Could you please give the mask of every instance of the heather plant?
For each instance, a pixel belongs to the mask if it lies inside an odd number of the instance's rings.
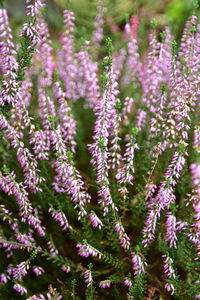
[[[0,243],[0,299],[91,299],[200,299],[200,162],[199,158],[200,144],[199,103],[200,85],[200,29],[195,14],[188,19],[180,41],[176,41],[168,26],[162,33],[158,32],[155,19],[151,24],[151,30],[147,34],[148,46],[145,55],[140,53],[140,44],[137,33],[138,24],[134,25],[128,19],[121,35],[121,41],[112,42],[112,36],[105,36],[104,1],[98,1],[91,37],[87,38],[83,31],[76,27],[76,17],[72,10],[63,11],[63,30],[59,36],[56,48],[52,41],[45,18],[45,0],[27,1],[26,19],[18,39],[12,34],[6,9],[0,9],[0,127],[1,131],[0,162],[0,216],[1,220]]]

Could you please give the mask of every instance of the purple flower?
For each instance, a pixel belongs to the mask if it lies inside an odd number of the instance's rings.
[[[99,286],[99,287],[103,288],[107,288],[108,286],[108,289],[111,285],[112,281],[110,280],[102,280],[104,281],[100,281]]]
[[[176,248],[176,243],[177,239],[176,232],[177,231],[176,226],[177,222],[176,224],[176,217],[171,214],[173,213],[169,212],[166,215],[166,241],[169,242],[170,248],[172,247]]]
[[[22,262],[15,267],[14,266],[12,273],[13,271],[13,278],[17,280],[21,281],[24,276],[27,275],[27,272],[30,266],[28,261],[24,261]]]
[[[90,256],[90,255],[94,257],[99,257],[99,260],[102,256],[102,255],[98,250],[91,246],[87,244],[88,245],[84,244],[80,244],[80,243],[75,246],[79,249],[78,252],[79,255],[86,258]]]
[[[33,5],[27,5],[27,15],[31,16],[33,17],[37,15],[42,7],[45,7],[45,0],[35,0]],[[30,0],[26,0],[26,3],[29,4],[30,2]]]
[[[91,286],[93,282],[91,270],[88,270],[84,271],[83,275],[84,273],[84,278],[87,285],[87,287]]]
[[[93,35],[92,39],[95,49],[97,49],[99,48],[104,36],[103,32],[104,18],[104,14],[107,10],[104,6],[104,1],[102,0],[98,0],[97,10],[97,14],[94,21],[93,26],[94,26],[94,30],[92,35]]]
[[[166,290],[172,294],[173,295],[175,291],[174,285],[169,281],[172,280],[176,278],[174,269],[173,268],[173,260],[167,255],[162,255],[162,256],[164,259],[164,272],[166,276],[167,283],[165,285]]]
[[[39,266],[33,266],[32,269],[36,276],[40,276],[41,275],[45,272],[43,268]]]
[[[21,285],[17,283],[18,284],[14,284],[13,289],[22,295],[23,295],[27,293],[27,289]]]
[[[136,142],[135,144],[135,136],[127,135],[128,143],[126,144],[126,148],[123,160],[124,163],[122,167],[118,171],[117,175],[116,176],[117,179],[120,184],[128,184],[126,183],[132,184],[133,179],[134,167],[133,165],[134,161],[135,150],[139,148],[137,144]]]
[[[118,234],[119,235],[119,239],[121,246],[125,249],[129,249],[130,247],[130,239],[125,232],[125,230],[122,224],[120,223],[122,222],[116,222],[115,225],[115,230]]]
[[[62,136],[61,126],[59,126],[53,131],[51,131],[50,140],[51,138],[51,143],[56,154],[57,158],[56,162],[54,164],[57,174],[55,178],[55,182],[53,184],[56,191],[61,192],[67,192],[71,196],[71,200],[75,203],[75,208],[79,208],[78,218],[81,218],[87,214],[85,207],[86,204],[90,202],[91,197],[86,191],[84,187],[84,183],[79,172],[75,167],[69,156],[69,152],[68,152]]]
[[[69,273],[71,269],[70,267],[66,265],[62,265],[61,268],[61,270],[65,272],[65,273]]]
[[[124,84],[127,85],[131,83],[133,83],[135,87],[137,87],[136,82],[137,80],[138,82],[141,67],[141,63],[139,57],[137,40],[132,36],[130,24],[126,24],[125,27],[125,31],[127,35],[128,39],[128,45],[127,43],[128,53],[128,57],[126,61],[125,72],[126,70],[124,78],[122,79]]]
[[[142,242],[142,244],[145,246],[143,247],[147,247],[151,241],[153,241],[155,237],[156,226],[158,217],[159,217],[160,212],[158,208],[158,207],[155,206],[155,208],[150,209],[147,214],[147,218],[145,224],[145,226],[143,230],[143,234],[144,238]]]
[[[74,27],[75,27],[74,23],[75,19],[74,14],[72,11],[66,10],[64,12],[64,28],[65,30],[61,39],[62,47],[59,53],[58,54],[58,67],[59,73],[65,85],[66,95],[65,93],[66,98],[74,100],[74,101],[77,100],[78,96],[76,79],[79,74],[79,68],[77,62],[75,58],[74,47],[73,42],[74,44]]]
[[[35,216],[33,214],[33,209],[30,202],[28,198],[28,194],[25,188],[21,182],[20,184],[15,181],[15,177],[16,177],[15,173],[13,171],[10,173],[6,173],[4,177],[0,171],[0,189],[2,190],[9,195],[13,195],[17,200],[18,206],[19,204],[20,215],[22,218],[22,222],[26,222],[30,225],[33,226],[38,233],[39,235],[44,236],[45,234],[44,229],[41,225],[41,221]]]
[[[79,51],[76,55],[78,61],[80,65],[81,69],[82,81],[80,77],[79,82],[79,86],[80,84],[82,85],[78,88],[81,90],[81,97],[85,97],[89,105],[89,106],[94,108],[97,104],[100,95],[99,90],[100,90],[99,86],[97,73],[98,71],[98,66],[96,62],[92,61],[92,60],[89,54],[89,48],[90,42],[86,41],[84,46],[82,46],[81,51]]]
[[[47,244],[48,249],[52,257],[56,257],[59,253],[59,252],[56,248],[56,247],[53,242],[54,241],[48,241]]]
[[[100,230],[103,226],[103,223],[102,222],[93,211],[89,214],[89,216],[90,220],[93,226],[94,227],[98,227]]]
[[[54,92],[57,99],[57,101],[59,105],[59,109],[58,113],[61,119],[62,125],[62,130],[63,138],[68,147],[70,147],[71,151],[75,153],[76,140],[75,142],[76,130],[76,122],[73,116],[71,108],[68,103],[65,94],[62,90],[59,82],[56,82],[54,88]]]
[[[141,273],[145,273],[145,269],[147,266],[147,264],[141,256],[141,255],[134,253],[136,252],[131,252],[133,267],[132,267],[134,271],[134,273],[137,277],[137,275],[141,275]]]
[[[136,118],[136,122],[135,126],[138,128],[138,132],[139,131],[143,130],[141,129],[145,127],[146,123],[147,114],[144,110],[140,109],[138,109]]]
[[[131,286],[132,288],[132,281],[129,279],[131,278],[125,277],[124,281],[124,285],[125,285],[130,288]]]
[[[5,273],[1,273],[0,276],[0,282],[5,284],[9,281],[7,280],[10,280],[10,277],[9,276],[4,274]]]
[[[58,210],[56,210],[52,207],[48,209],[51,214],[52,218],[56,220],[60,225],[62,229],[62,230],[66,230],[68,228],[69,230],[73,230],[74,229],[70,226],[68,221],[64,213]]]

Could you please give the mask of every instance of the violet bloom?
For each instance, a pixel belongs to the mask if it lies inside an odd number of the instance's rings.
[[[92,61],[92,60],[89,54],[89,48],[90,42],[86,41],[79,52],[76,55],[77,58],[81,68],[83,77],[81,81],[79,78],[79,82],[83,81],[82,84],[82,88],[83,92],[82,97],[84,96],[86,99],[90,107],[95,108],[97,102],[100,95],[99,90],[100,90],[99,86],[97,73],[98,71],[98,66],[96,62]]]
[[[173,268],[173,260],[167,255],[162,255],[162,256],[164,259],[164,272],[166,276],[167,281],[172,280],[176,278],[174,269]],[[172,294],[173,295],[175,290],[174,286],[171,282],[167,282],[165,285],[166,290]]]
[[[51,86],[52,82],[52,76],[55,68],[55,64],[53,58],[53,54],[52,41],[50,40],[50,36],[47,25],[43,19],[39,17],[38,21],[38,25],[37,23],[38,28],[37,32],[39,41],[38,40],[37,49],[37,53],[38,55],[34,58],[39,60],[40,65],[42,66],[42,70],[40,71],[40,75],[39,77],[40,79],[38,83],[40,88],[44,88],[48,86]]]
[[[40,236],[44,236],[45,234],[44,229],[41,225],[41,221],[33,214],[33,209],[31,204],[28,198],[28,194],[25,187],[24,187],[22,183],[17,183],[15,180],[16,175],[15,174],[12,170],[12,172],[5,175],[4,177],[0,171],[0,189],[2,190],[9,195],[14,195],[17,200],[18,206],[19,204],[20,215],[22,218],[22,222],[26,222],[30,225],[33,226]]]
[[[115,225],[115,230],[118,234],[120,243],[123,248],[125,249],[129,249],[130,247],[130,239],[126,233],[125,234],[125,230],[122,224],[120,223],[122,222],[116,222]]]
[[[0,114],[0,128],[6,136],[10,143],[13,148],[16,149],[16,154],[19,162],[23,170],[25,179],[24,180],[25,185],[27,186],[34,192],[42,191],[42,190],[38,185],[45,181],[43,177],[39,175],[38,163],[33,155],[28,148],[26,148],[24,143],[22,140],[23,136],[21,132],[17,132],[15,128],[11,126],[4,116]]]
[[[18,64],[16,58],[15,59],[16,52],[13,41],[12,32],[9,26],[7,11],[4,9],[0,9],[0,40],[1,38],[0,45],[0,55],[2,63],[1,62],[2,69],[4,73],[4,78],[2,82],[2,86],[3,88],[0,93],[0,105],[4,105],[6,102],[10,104],[14,104],[16,100],[15,101],[15,96],[18,95],[18,91],[19,85],[17,81],[17,76]]]
[[[28,38],[32,41],[33,45],[36,45],[39,40],[38,36],[37,32],[38,33],[40,29],[38,23],[34,21],[35,17],[37,19],[40,14],[41,8],[44,7],[45,7],[45,0],[35,0],[34,3],[29,5],[30,1],[31,0],[26,0],[27,6],[26,10],[26,14],[31,17],[29,23],[25,23],[23,26],[23,30]]]
[[[128,57],[126,63],[126,71],[125,75],[123,79],[123,83],[126,85],[133,83],[136,88],[137,86],[136,81],[138,81],[141,67],[141,63],[139,59],[138,47],[137,40],[133,37],[131,32],[131,28],[130,24],[126,24],[125,27],[125,31],[128,37],[128,45],[127,43],[128,51]]]
[[[132,182],[134,178],[133,179],[134,167],[133,165],[134,163],[135,150],[138,150],[139,148],[137,144],[136,142],[135,144],[135,136],[133,135],[128,135],[127,137],[129,141],[128,142],[126,145],[126,148],[123,160],[124,163],[122,167],[118,171],[118,172],[116,176],[117,179],[120,184],[125,184],[130,183],[128,184],[133,184]]]
[[[27,275],[27,272],[30,266],[28,261],[24,261],[20,263],[21,264],[15,265],[17,266],[13,268],[13,278],[17,280],[21,281],[23,277]]]
[[[199,151],[200,147],[200,126],[198,129],[197,127],[194,131],[193,138],[193,148],[197,150],[195,151]]]
[[[116,98],[116,102],[115,109],[113,109],[112,120],[111,124],[110,133],[111,138],[110,140],[111,146],[109,149],[109,155],[110,157],[108,162],[109,164],[109,168],[110,168],[117,171],[120,166],[122,159],[122,157],[120,153],[121,152],[121,148],[119,143],[121,139],[119,136],[119,130],[121,121],[121,117],[120,113],[117,110],[117,105],[120,105],[120,100]]]
[[[56,172],[57,174],[55,178],[54,187],[58,192],[63,191],[61,192],[66,192],[71,196],[71,200],[75,203],[75,208],[79,208],[78,218],[81,218],[87,214],[85,207],[86,204],[90,202],[90,195],[86,191],[84,187],[84,183],[79,172],[75,167],[72,161],[70,160],[69,153],[63,140],[62,135],[61,127],[62,126],[58,125],[56,130],[51,131],[51,143],[56,154],[57,158],[54,164],[56,168]]]
[[[135,126],[139,129],[137,130],[140,131],[145,127],[147,119],[147,112],[141,109],[138,109],[136,118],[136,122]]]
[[[85,281],[87,285],[87,287],[90,287],[92,285],[93,281],[91,270],[85,270],[87,271],[83,271],[85,272],[83,273]]]
[[[47,244],[48,249],[52,257],[56,257],[59,253],[59,252],[56,248],[53,242],[54,241],[48,241]]]
[[[64,14],[64,31],[63,35],[61,39],[62,47],[58,55],[58,67],[59,73],[65,85],[66,94],[66,98],[71,99],[75,101],[78,97],[76,82],[76,78],[79,74],[79,71],[75,57],[74,42],[74,31],[75,27],[74,20],[75,22],[75,17],[73,12],[65,9]]]
[[[164,175],[166,181],[162,181],[159,190],[158,188],[158,193],[156,195],[151,201],[149,205],[149,210],[146,221],[145,226],[143,230],[144,235],[144,239],[142,243],[147,247],[148,244],[154,239],[155,235],[156,226],[157,220],[160,216],[160,212],[165,209],[169,209],[171,202],[175,202],[174,187],[175,187],[177,183],[177,179],[179,179],[181,175],[180,174],[186,161],[184,157],[179,152],[175,152],[173,156],[172,160],[166,171]]]
[[[96,228],[97,226],[100,230],[103,226],[103,223],[102,222],[94,212],[93,211],[88,215],[93,226],[94,227]]]
[[[94,29],[93,34],[92,41],[94,45],[95,49],[98,49],[100,46],[104,36],[103,31],[104,19],[104,15],[107,10],[104,6],[104,0],[98,0],[97,8],[97,14],[95,17],[94,24],[93,22]]]
[[[27,233],[29,234],[23,233],[23,234],[19,232],[19,231],[17,228],[15,235],[16,240],[21,243],[27,246],[29,246],[30,246],[30,247],[31,248],[27,247],[28,252],[29,251],[33,248],[31,246],[34,245],[32,244],[36,242],[35,241],[32,235],[32,232]]]
[[[122,119],[124,119],[124,120],[128,126],[129,123],[129,119],[128,116],[131,112],[133,106],[134,100],[132,97],[126,97],[124,101],[124,103],[122,111]]]
[[[43,268],[39,266],[33,266],[32,269],[36,276],[40,276],[41,275],[45,272]]]
[[[66,273],[68,273],[72,270],[71,269],[70,267],[66,265],[62,265],[61,268],[62,271]]]
[[[179,61],[174,55],[171,62],[170,73],[170,85],[171,89],[169,106],[171,107],[168,118],[168,131],[167,136],[171,138],[175,144],[180,140],[188,140],[188,131],[190,128],[191,113],[193,109],[198,103],[198,93],[199,79],[198,75],[199,71],[198,68],[199,52],[198,39],[195,43],[195,38],[194,31],[192,31],[196,26],[196,22],[197,18],[193,15],[187,22],[181,42],[181,45],[177,56],[184,57],[184,64]]]
[[[107,288],[108,286],[108,289],[111,285],[112,281],[110,280],[102,280],[104,281],[100,281],[99,286],[99,287],[103,288]]]
[[[27,289],[18,283],[16,284],[14,284],[13,289],[19,293],[19,294],[23,295],[27,293]]]
[[[149,44],[148,53],[141,72],[140,73],[140,80],[142,87],[142,98],[141,100],[146,106],[151,113],[155,113],[155,107],[157,107],[159,103],[160,99],[160,86],[163,81],[163,75],[161,69],[162,62],[159,61],[158,57],[160,48],[160,44],[157,40],[156,35],[154,31],[152,31],[149,36],[150,42],[149,40]]]
[[[176,226],[176,217],[171,214],[173,213],[169,212],[166,215],[166,242],[169,242],[170,248],[172,247],[176,248],[176,243],[177,239],[176,232],[177,231]]]
[[[70,148],[72,152],[75,152],[76,141],[75,140],[77,125],[76,127],[76,122],[73,116],[72,110],[66,98],[65,94],[62,90],[59,82],[55,82],[54,88],[54,92],[58,103],[59,104],[58,113],[61,119],[62,131],[63,138],[68,147]]]
[[[194,216],[195,221],[194,222],[194,227],[196,231],[197,237],[197,245],[198,253],[200,253],[200,199],[199,201],[200,193],[200,165],[196,163],[192,163],[190,167],[192,180],[192,184],[194,188],[195,194],[196,195],[192,197],[193,202]]]
[[[42,130],[36,130],[32,135],[30,140],[30,144],[34,145],[33,146],[33,150],[36,158],[42,160],[48,160],[49,158],[50,141],[48,137],[47,136],[46,132]]]
[[[5,273],[1,273],[0,276],[0,282],[5,284],[9,281],[7,280],[10,280],[10,277],[9,276],[4,274]]]
[[[109,167],[108,161],[109,157],[108,144],[108,138],[113,131],[113,117],[116,113],[115,105],[116,101],[116,97],[119,93],[118,88],[117,90],[118,85],[116,81],[116,77],[113,72],[112,67],[106,71],[109,73],[107,75],[108,81],[106,82],[104,91],[102,97],[99,98],[97,104],[96,102],[95,110],[97,117],[95,124],[93,140],[94,140],[93,144],[89,145],[89,149],[92,155],[91,163],[92,163],[97,173],[97,182],[100,187],[98,194],[100,198],[98,201],[102,206],[104,211],[104,215],[108,213],[109,207],[110,205],[113,210],[117,210],[117,209],[113,202],[109,185],[108,173]]]
[[[125,277],[124,281],[124,285],[125,285],[130,288],[131,286],[132,288],[132,281],[129,279],[131,278]]]
[[[127,53],[126,49],[122,48],[118,51],[120,52],[114,52],[113,57],[113,70],[116,75],[116,80],[119,80],[121,76],[123,69]]]
[[[160,97],[160,102],[159,106],[155,109],[154,114],[150,121],[150,130],[149,137],[150,139],[154,139],[158,136],[162,136],[165,129],[166,120],[165,117],[165,110],[167,102],[167,93],[165,92],[164,91]],[[167,140],[163,139],[165,140],[162,140],[162,144]]]
[[[73,230],[74,229],[70,226],[68,221],[65,215],[62,211],[56,210],[55,209],[51,207],[50,209],[49,207],[49,211],[53,219],[55,219],[60,225],[63,231],[64,230],[69,229],[69,230]]]
[[[134,271],[135,276],[140,275],[142,274],[140,273],[145,273],[145,268],[147,267],[147,263],[144,260],[140,255],[135,253],[136,252],[131,252],[133,267],[132,267]]]
[[[43,7],[45,7],[45,0],[35,0],[33,5],[29,4],[30,2],[30,0],[26,0],[27,6],[27,15],[30,16],[34,17],[35,16],[39,13],[39,10]]]
[[[156,206],[148,211],[147,216],[147,217],[144,228],[142,232],[143,232],[143,239],[142,243],[146,249],[150,242],[154,240],[155,236],[157,220],[160,215],[160,211],[157,204],[157,206]]]
[[[93,247],[89,245],[82,244],[78,243],[76,247],[79,249],[78,252],[79,255],[86,258],[90,256],[90,255],[94,257],[98,257],[99,259],[103,256],[102,255],[98,250]]]

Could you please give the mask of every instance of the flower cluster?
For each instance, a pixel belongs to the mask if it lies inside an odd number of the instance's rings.
[[[200,27],[195,16],[191,16],[186,22],[180,42],[175,40],[168,26],[159,34],[155,19],[148,27],[147,42],[144,30],[138,30],[138,26],[144,22],[135,14],[123,22],[119,28],[103,0],[91,1],[91,18],[82,20],[70,8],[75,4],[69,3],[63,13],[63,29],[60,33],[48,23],[51,4],[46,5],[44,0],[26,0],[25,24],[20,25],[21,29],[12,31],[6,9],[0,9],[0,222],[0,267],[1,299],[73,299],[84,298],[92,300],[117,298],[124,299],[151,299],[156,298],[199,299],[199,278],[198,267],[200,251],[200,174],[199,153],[200,149],[199,104],[200,69],[199,64]],[[109,38],[104,38],[106,33],[111,30]],[[144,16],[145,10],[137,9]]]

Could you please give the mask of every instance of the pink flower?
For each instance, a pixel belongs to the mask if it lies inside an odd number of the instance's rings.
[[[90,220],[93,226],[94,227],[98,227],[100,230],[102,228],[103,224],[102,222],[97,216],[94,212],[91,212],[89,215]]]
[[[111,280],[103,280],[105,281],[101,281],[99,284],[99,287],[103,288],[107,288],[108,286],[108,289],[111,285]]]

